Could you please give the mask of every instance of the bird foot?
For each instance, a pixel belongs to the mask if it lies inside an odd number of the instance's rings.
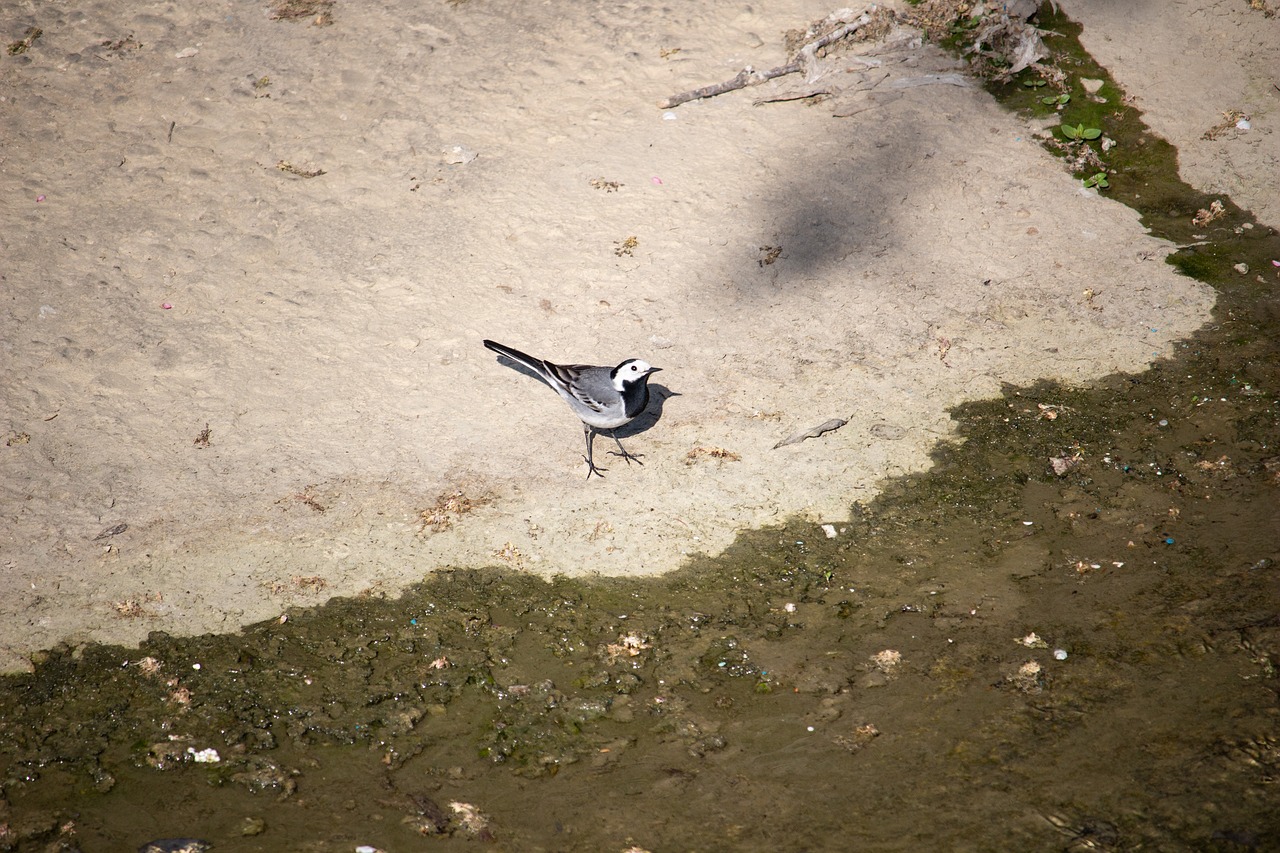
[[[620,452],[609,451],[610,455],[618,456],[624,458],[629,465],[632,460],[643,466],[641,459],[645,454],[633,454],[624,450]]]
[[[595,465],[593,461],[585,455],[582,457],[588,466],[587,480],[593,473],[598,477],[603,478],[604,474],[608,469],[602,469]]]

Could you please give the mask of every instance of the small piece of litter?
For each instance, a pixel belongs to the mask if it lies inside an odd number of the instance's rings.
[[[163,302],[160,307],[165,310],[169,310],[173,307],[171,303],[167,302]]]
[[[821,526],[828,539],[835,539],[838,534],[833,524],[823,524]]]
[[[193,747],[189,747],[187,751],[196,763],[219,763],[221,759],[216,749],[210,748],[198,751]]]
[[[1054,658],[1060,661],[1068,659],[1068,652],[1063,649],[1055,649],[1053,653]]]
[[[478,158],[478,152],[472,150],[460,145],[455,145],[443,150],[443,158],[445,163],[451,165],[466,165]]]
[[[673,121],[678,118],[677,114],[671,111],[668,111],[663,114],[663,120],[668,121]]]
[[[663,183],[662,179],[656,176],[651,178],[651,182],[655,185],[662,185]]]

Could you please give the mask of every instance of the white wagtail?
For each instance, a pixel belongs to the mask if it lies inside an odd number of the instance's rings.
[[[661,370],[640,359],[627,359],[614,368],[584,365],[560,365],[534,357],[490,340],[483,340],[485,347],[531,370],[561,396],[583,423],[587,449],[584,458],[588,465],[588,480],[592,473],[603,477],[603,470],[593,464],[592,449],[594,433],[598,430],[607,430],[617,443],[622,456],[629,463],[634,459],[640,464],[640,457],[627,452],[613,431],[641,415],[649,401],[648,380],[650,375]]]

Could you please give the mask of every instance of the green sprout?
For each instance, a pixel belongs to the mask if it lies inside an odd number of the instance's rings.
[[[1065,93],[1058,95],[1045,97],[1041,99],[1041,102],[1046,105],[1053,106],[1065,106],[1070,100],[1070,95]]]
[[[1083,184],[1085,188],[1107,189],[1110,185],[1105,172],[1099,172],[1083,179]]]
[[[1074,126],[1067,124],[1063,124],[1060,128],[1064,136],[1069,139],[1075,141],[1093,140],[1098,139],[1101,135],[1102,131],[1097,128],[1086,128],[1083,123]]]

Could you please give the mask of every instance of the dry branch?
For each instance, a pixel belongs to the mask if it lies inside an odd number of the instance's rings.
[[[669,109],[684,103],[733,91],[789,74],[805,71],[807,82],[813,83],[821,74],[817,59],[818,51],[854,33],[873,20],[867,11],[851,21],[846,21],[833,29],[816,37],[798,50],[790,62],[759,73],[749,65],[730,80],[671,96],[658,105],[663,109]],[[828,18],[828,23],[834,23],[843,19]]]

